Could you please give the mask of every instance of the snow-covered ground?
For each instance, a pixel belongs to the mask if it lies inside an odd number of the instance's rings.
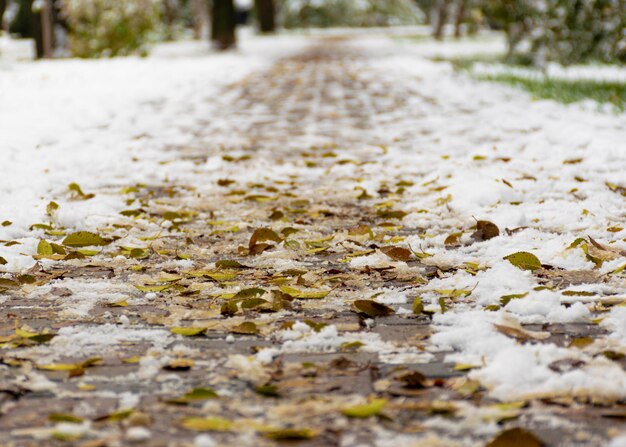
[[[220,194],[215,181],[224,178],[240,182],[297,180],[311,186],[310,201],[324,197],[356,200],[355,187],[377,197],[378,191],[404,181],[405,194],[392,197],[394,208],[408,213],[401,223],[412,231],[400,242],[428,254],[422,263],[440,269],[440,274],[410,291],[420,293],[427,308],[434,311],[434,333],[418,361],[426,362],[434,355],[444,352],[447,360],[474,368],[469,376],[488,388],[491,397],[505,401],[550,397],[573,397],[610,402],[626,400],[626,374],[622,366],[601,354],[606,351],[626,353],[626,314],[623,305],[598,313],[597,301],[623,298],[625,279],[616,270],[626,262],[620,251],[625,250],[626,182],[626,114],[597,113],[579,105],[566,106],[549,101],[537,101],[507,87],[481,83],[429,59],[437,51],[445,55],[467,53],[468,48],[444,50],[439,44],[411,44],[393,39],[361,37],[345,45],[354,56],[345,62],[354,81],[362,82],[369,90],[346,89],[342,71],[326,61],[323,70],[313,63],[304,67],[303,83],[317,78],[316,89],[327,88],[334,101],[324,103],[317,93],[286,98],[284,104],[252,104],[249,110],[235,110],[235,97],[216,97],[222,87],[268,67],[279,57],[299,52],[313,41],[293,35],[281,38],[246,38],[238,54],[210,55],[196,44],[180,44],[157,50],[152,58],[97,61],[58,61],[14,64],[0,71],[0,220],[12,222],[0,228],[0,240],[19,243],[0,246],[0,254],[7,262],[0,270],[9,274],[30,268],[42,230],[29,228],[34,224],[47,222],[46,207],[52,199],[60,205],[55,214],[56,225],[75,230],[95,230],[119,218],[118,212],[128,207],[118,188],[138,183],[155,184],[185,180],[210,197]],[[602,278],[567,288],[572,294],[543,287],[533,273],[516,268],[502,257],[521,251],[531,252],[554,271],[584,271]],[[372,334],[342,335],[332,326],[317,334],[302,323],[282,333],[283,351],[337,348],[344,341],[379,342]],[[595,324],[607,332],[583,348],[563,346],[545,340],[544,324]],[[63,328],[48,353],[53,361],[65,349],[84,339],[83,354],[95,352],[106,340],[102,329]],[[251,145],[251,131],[276,133],[276,147],[260,146],[259,159],[239,164],[225,162],[223,148]],[[294,153],[326,145],[349,162],[319,168],[288,157]],[[169,147],[195,144],[205,128],[214,139],[201,166],[177,159],[179,153]],[[351,259],[349,268],[390,267],[416,275],[422,271],[390,260],[379,252]],[[600,268],[573,241],[590,236],[609,248],[596,255],[607,258]],[[291,252],[283,247],[254,261],[282,271],[302,264],[280,257]],[[471,236],[476,219],[490,220],[500,228],[499,237],[475,243]],[[174,337],[165,331],[129,328],[126,321],[120,331],[134,332],[140,338]],[[91,201],[72,201],[67,187],[74,181],[87,193],[97,193]],[[380,298],[381,303],[404,304],[410,299],[398,289],[389,289]],[[289,134],[288,114],[304,113],[297,138]],[[271,361],[280,350],[270,348],[257,354],[255,366]],[[368,127],[356,126],[354,101],[362,105]],[[449,309],[441,314],[438,303],[442,294],[447,296]],[[579,362],[580,367],[558,369],[554,362]],[[487,310],[509,295],[518,296],[499,308]],[[445,239],[457,232],[458,246],[446,246]],[[537,324],[537,329],[529,332],[518,324]],[[524,344],[511,337],[512,333],[532,341]],[[336,299],[338,309],[348,301]]]
[[[104,60],[13,61],[0,69],[0,153],[4,161],[0,167],[0,222],[9,221],[10,225],[0,227],[0,240],[17,241],[20,245],[0,246],[0,254],[7,262],[0,270],[13,271],[29,268],[33,263],[32,255],[43,232],[29,230],[31,225],[46,222],[46,206],[53,199],[59,204],[58,222],[69,228],[95,228],[110,216],[125,208],[124,198],[117,194],[97,196],[94,200],[65,206],[70,197],[68,185],[75,182],[87,193],[94,189],[161,180],[171,174],[172,166],[162,164],[177,156],[166,150],[168,145],[193,140],[193,125],[198,119],[219,120],[220,116],[211,112],[215,102],[211,99],[226,85],[236,82],[252,72],[269,67],[274,60],[302,49],[308,43],[301,36],[273,39],[254,38],[245,33],[240,51],[223,55],[211,53],[204,42],[182,42],[157,47],[150,58],[123,58]],[[187,123],[190,132],[182,131]]]
[[[553,79],[566,80],[587,80],[601,82],[611,82],[626,83],[626,67],[615,65],[591,65],[564,67],[558,64],[548,64],[543,70],[539,70],[530,68],[512,67],[508,67],[502,64],[491,64],[477,63],[472,68],[472,73],[478,76],[491,75],[500,75],[504,74],[533,79],[545,76]]]

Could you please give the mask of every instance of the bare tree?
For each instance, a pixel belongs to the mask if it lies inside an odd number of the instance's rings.
[[[259,26],[259,30],[263,33],[271,33],[275,31],[275,5],[273,0],[255,0],[255,8]]]
[[[236,46],[236,14],[233,0],[213,0],[212,3],[211,20],[212,18],[211,39],[215,47],[220,50],[226,50]]]

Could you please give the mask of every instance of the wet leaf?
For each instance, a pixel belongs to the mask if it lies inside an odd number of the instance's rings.
[[[476,226],[476,231],[472,234],[472,238],[478,241],[482,241],[491,239],[499,236],[500,232],[498,227],[493,223],[489,221],[483,220],[478,220]]]
[[[166,284],[154,285],[146,285],[142,286],[138,285],[134,285],[134,287],[143,292],[161,292],[170,288],[174,286],[174,284],[170,283]]]
[[[374,399],[367,403],[344,408],[340,411],[343,415],[351,418],[366,418],[370,417],[375,416],[381,413],[387,402],[385,399]]]
[[[92,193],[88,194],[85,194],[77,183],[72,183],[67,186],[70,191],[73,199],[78,200],[88,200],[96,196]]]
[[[516,427],[516,428],[507,429],[499,433],[492,441],[488,443],[486,447],[543,447],[543,442],[532,433],[524,429]]]
[[[101,417],[94,419],[95,422],[118,422],[126,419],[134,413],[134,409],[122,409]]]
[[[168,403],[181,405],[185,405],[190,403],[212,399],[219,398],[218,394],[211,388],[196,388],[180,397],[167,400],[165,401]]]
[[[259,297],[265,294],[266,292],[267,291],[261,288],[246,288],[248,289],[243,289],[236,293],[233,297],[233,299],[245,299]]]
[[[297,428],[286,428],[284,429],[273,429],[268,431],[264,431],[263,436],[270,439],[277,441],[289,441],[308,440],[313,438],[318,435],[318,432],[307,428],[295,429]]]
[[[500,302],[502,306],[504,306],[514,299],[520,299],[526,297],[528,294],[528,292],[524,292],[526,293],[505,295],[500,298]]]
[[[49,341],[57,335],[46,332],[40,332],[40,333],[32,331],[31,329],[26,327],[25,327],[15,329],[15,334],[19,337],[33,341],[37,343],[44,343]]]
[[[369,236],[369,238],[374,238],[374,234],[372,230],[368,225],[362,224],[357,226],[350,229],[349,228],[348,234],[352,236]]]
[[[256,393],[267,397],[279,397],[280,395],[278,388],[276,385],[268,384],[264,385],[256,386],[255,391]]]
[[[231,328],[230,332],[237,334],[248,335],[256,335],[260,333],[255,323],[251,322],[244,322],[240,324]]]
[[[365,345],[363,342],[358,341],[354,341],[352,342],[345,342],[340,345],[340,350],[343,352],[355,352]]]
[[[322,299],[326,297],[331,291],[310,291],[312,290],[306,291],[300,290],[296,288],[288,286],[280,286],[280,290],[284,293],[294,298],[299,299]]]
[[[521,341],[532,340],[543,340],[549,338],[550,334],[549,332],[532,331],[524,329],[520,323],[512,316],[504,314],[499,324],[494,324],[494,327],[503,334]]]
[[[249,241],[249,249],[251,250],[256,245],[263,242],[270,241],[278,243],[282,242],[282,238],[278,234],[272,230],[267,228],[261,228],[254,231]]]
[[[456,232],[449,235],[448,235],[444,241],[444,245],[450,247],[456,246],[460,245],[460,239],[464,233],[460,232]]]
[[[51,245],[48,241],[44,240],[40,240],[38,244],[37,251],[39,255],[49,256],[54,254],[54,251]]]
[[[537,257],[531,253],[527,252],[518,252],[507,256],[503,258],[507,260],[514,266],[524,270],[535,270],[541,268],[541,263]]]
[[[6,265],[8,262],[5,258],[0,256],[0,265]]]
[[[408,213],[398,210],[378,210],[376,215],[380,218],[387,219],[396,219],[400,220],[404,218]]]
[[[372,300],[357,300],[352,304],[358,313],[362,313],[371,318],[387,316],[391,315],[395,313],[394,309],[390,307]]]
[[[260,307],[265,305],[269,305],[269,302],[267,300],[260,298],[252,298],[244,300],[241,303],[241,309],[244,310],[252,310]]]
[[[169,330],[175,334],[187,337],[197,336],[201,335],[205,333],[208,327],[174,327]]]
[[[595,341],[594,338],[588,337],[579,337],[572,339],[568,346],[569,347],[571,347],[579,349],[583,349],[588,346],[592,344]]]
[[[108,245],[111,241],[103,238],[97,234],[90,232],[84,231],[73,233],[65,238],[62,243],[66,246],[75,247],[100,246]]]
[[[107,307],[113,307],[111,308],[122,307],[128,307],[129,304],[127,300],[122,300],[120,301],[107,303]]]
[[[190,417],[182,420],[181,425],[187,429],[197,431],[208,431],[227,432],[233,430],[235,426],[234,422],[223,418],[215,417],[200,418],[198,417]]]
[[[244,268],[246,267],[237,261],[233,260],[220,260],[215,263],[215,267],[219,269],[237,269]]]
[[[51,413],[48,415],[48,419],[52,422],[65,422],[78,424],[83,423],[84,419],[75,415],[66,413]]]
[[[0,278],[0,289],[15,289],[20,287],[20,284],[16,281],[10,279],[4,278]]]
[[[401,375],[398,380],[404,383],[404,387],[412,389],[422,389],[427,387],[427,380],[425,376],[421,373],[417,371],[411,371]]]
[[[419,315],[423,313],[424,311],[424,306],[420,297],[416,297],[414,300],[412,307],[413,312],[415,315]]]
[[[237,301],[228,301],[221,306],[220,310],[220,314],[226,316],[231,316],[235,315],[238,311]]]
[[[392,259],[397,261],[401,261],[405,262],[409,260],[411,257],[412,252],[408,249],[402,247],[393,246],[383,247],[379,249],[387,256]]]

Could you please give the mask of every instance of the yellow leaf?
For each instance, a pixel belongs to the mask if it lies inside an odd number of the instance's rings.
[[[223,418],[215,417],[200,418],[198,417],[191,417],[182,420],[181,425],[185,428],[197,431],[209,431],[226,432],[234,429],[234,422]]]
[[[382,411],[385,406],[387,402],[385,399],[373,399],[369,403],[344,408],[340,411],[344,415],[351,418],[366,418],[378,415]]]
[[[331,291],[303,291],[293,287],[287,286],[279,286],[280,290],[285,293],[295,298],[300,299],[322,299],[326,297]]]
[[[197,336],[203,334],[207,329],[207,327],[173,327],[172,329],[171,327],[171,332],[178,335],[187,336],[185,337]]]

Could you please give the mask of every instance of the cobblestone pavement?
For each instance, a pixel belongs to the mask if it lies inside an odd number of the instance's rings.
[[[428,176],[430,167],[403,164],[402,155],[428,134],[427,113],[445,112],[445,107],[408,84],[379,76],[372,55],[340,39],[325,39],[302,53],[229,87],[217,101],[219,115],[190,127],[196,143],[168,149],[179,153],[185,181],[127,187],[128,211],[100,229],[101,242],[52,245],[29,275],[1,284],[4,289],[0,325],[0,444],[10,446],[72,445],[95,446],[275,445],[288,442],[305,446],[487,445],[500,431],[524,440],[519,445],[602,445],[624,425],[624,402],[594,402],[587,397],[544,396],[503,403],[491,397],[481,382],[466,377],[472,366],[445,361],[448,352],[432,344],[432,314],[472,301],[472,290],[444,291],[438,301],[418,301],[430,282],[463,270],[473,275],[485,268],[479,264],[441,265],[409,238],[453,233],[459,219],[435,184],[418,198],[405,192]],[[605,335],[605,329],[592,323],[532,324],[508,333],[520,343],[582,344]],[[401,211],[417,201],[432,199],[438,217],[427,228]],[[540,284],[562,288],[579,280],[581,273],[568,279],[549,270],[533,272]],[[105,245],[100,254],[82,253],[80,245]],[[431,105],[431,112],[413,108],[417,100]],[[564,362],[554,368],[576,369],[575,362]],[[394,163],[387,156],[391,146],[397,148]],[[548,338],[532,339],[534,332],[549,333]],[[62,238],[52,235],[48,242],[60,244]],[[76,252],[67,260],[60,250]],[[626,365],[617,352],[612,361]],[[96,194],[120,194],[112,188]],[[506,432],[520,426],[529,432]],[[592,271],[592,282],[602,281]]]

